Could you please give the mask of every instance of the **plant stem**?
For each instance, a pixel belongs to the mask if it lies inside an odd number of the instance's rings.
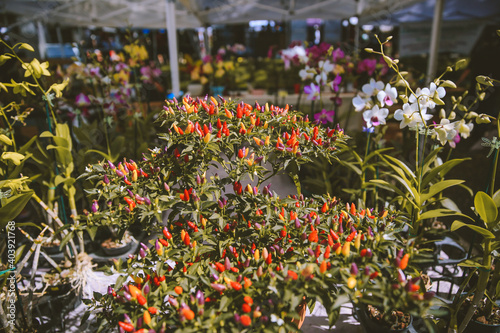
[[[492,258],[491,251],[492,253],[491,239],[486,239],[485,242],[483,260],[483,266],[489,268],[480,270],[477,284],[477,288],[472,301],[463,320],[458,329],[458,333],[462,333],[465,329],[472,318],[477,307],[482,299],[483,299],[488,282],[490,273],[490,269],[492,264]]]

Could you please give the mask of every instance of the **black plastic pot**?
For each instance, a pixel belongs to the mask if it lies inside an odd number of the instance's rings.
[[[413,320],[412,316],[410,316],[410,323],[406,328],[398,330],[394,330],[382,325],[376,321],[371,318],[370,317],[367,310],[363,307],[364,308],[356,308],[356,312],[359,320],[361,324],[364,328],[367,333],[399,333],[412,332],[411,328]]]
[[[131,241],[124,245],[117,247],[108,248],[101,246],[102,251],[104,255],[108,256],[113,257],[119,256],[128,252],[132,248],[133,242]]]
[[[464,332],[467,333],[500,333],[500,325],[492,325],[486,324],[473,320],[471,320],[467,326]]]

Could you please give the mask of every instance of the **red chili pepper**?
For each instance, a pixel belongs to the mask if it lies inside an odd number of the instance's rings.
[[[140,305],[142,306],[146,304],[147,302],[146,298],[141,294],[138,294],[137,296],[137,300]]]
[[[134,330],[134,326],[133,324],[120,321],[118,323],[121,328],[125,331],[128,332],[132,332]]]
[[[241,290],[242,287],[240,283],[233,281],[232,280],[230,284],[231,286],[231,287],[237,291]]]
[[[172,240],[172,234],[168,231],[167,227],[164,227],[163,232],[163,236],[164,234],[165,238],[170,240],[171,238]]]
[[[330,230],[330,234],[333,240],[336,241],[340,238],[339,237],[331,228]]]
[[[318,240],[317,230],[313,230],[310,234],[308,238],[310,242],[317,242]]]
[[[190,237],[188,233],[187,232],[184,238],[184,240],[183,240],[185,245],[188,246],[190,245]]]
[[[346,239],[346,242],[351,242],[353,240],[357,233],[357,231],[353,231]]]

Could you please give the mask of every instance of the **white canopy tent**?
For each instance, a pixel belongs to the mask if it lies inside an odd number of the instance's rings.
[[[299,20],[310,18],[318,18],[326,20],[342,19],[357,16],[362,23],[383,18],[390,18],[395,13],[422,2],[424,0],[61,0],[57,1],[49,0],[0,0],[1,12],[21,15],[22,19],[7,28],[10,28],[28,22],[41,21],[73,26],[156,28],[166,28],[168,32],[173,93],[179,95],[179,82],[176,34],[174,29],[203,27],[216,24],[244,23],[253,20],[274,20],[278,21]],[[440,6],[436,6],[432,45],[437,45],[439,38]],[[426,0],[431,2],[444,4],[445,0]],[[435,46],[431,51],[437,53]],[[498,1],[496,0],[480,0],[484,1]]]

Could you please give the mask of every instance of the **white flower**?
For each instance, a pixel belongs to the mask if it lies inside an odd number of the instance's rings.
[[[365,120],[367,129],[368,128],[375,127],[377,126],[386,124],[386,120],[384,119],[388,116],[389,112],[390,111],[386,108],[379,109],[379,105],[375,105],[371,110],[366,110],[368,111],[363,112],[363,119]]]
[[[299,71],[299,76],[301,77],[302,81],[304,81],[308,79],[313,79],[316,73],[316,70],[306,65],[307,66],[303,69]]]
[[[282,326],[284,324],[284,320],[278,317],[274,314],[271,314],[271,322],[275,322],[280,326]]]
[[[87,172],[87,173],[92,171],[92,168],[91,168],[87,166],[85,168],[85,172]]]
[[[458,121],[456,125],[456,129],[460,135],[461,137],[465,139],[469,137],[474,125],[472,122],[468,123],[464,123],[466,122],[462,119],[463,120]]]
[[[377,94],[378,92],[379,91],[384,89],[384,85],[382,81],[376,81],[372,78],[371,78],[369,83],[362,86],[362,90],[365,94],[369,96],[373,96]]]
[[[320,61],[318,66],[320,71],[318,75],[316,75],[315,80],[318,84],[319,84],[323,83],[327,81],[327,75],[333,71],[334,67],[335,66],[328,61],[330,60],[325,60],[327,61]]]
[[[389,83],[387,83],[384,90],[379,91],[377,94],[377,98],[381,104],[382,107],[386,105],[391,106],[397,101],[398,94],[396,88],[391,86]]]
[[[447,141],[451,147],[455,148],[456,144],[454,140],[457,134],[456,125],[456,123],[452,123],[447,119],[441,119],[440,124],[435,126],[435,132],[436,134],[438,139],[442,145],[445,145]]]
[[[368,98],[364,98],[360,95],[358,94],[357,96],[353,98],[352,103],[355,108],[355,111],[358,112],[363,110],[367,106],[367,102],[371,100]]]
[[[437,92],[437,98],[438,96],[441,100],[446,95],[446,91],[445,88],[441,87],[438,88],[434,82],[431,82],[430,87],[430,94],[431,98],[436,96],[435,95]]]
[[[414,103],[418,102],[422,107],[433,109],[436,104],[433,99],[437,97],[441,99],[446,95],[446,90],[442,87],[438,88],[434,82],[432,82],[429,88],[425,88],[421,89],[419,88],[415,91],[415,95],[411,95],[409,98],[409,103]]]
[[[412,104],[406,103],[403,105],[403,109],[399,109],[395,111],[394,115],[394,119],[401,121],[400,128],[403,128],[407,126],[411,128],[416,126],[419,124],[423,123],[432,118],[432,115],[426,113],[426,108],[422,108],[420,115],[418,108],[418,104],[414,103]]]
[[[306,52],[303,46],[299,46],[297,45],[292,48],[286,49],[282,51],[282,57],[292,59],[293,59],[296,55],[301,63],[306,63],[308,59]]]

